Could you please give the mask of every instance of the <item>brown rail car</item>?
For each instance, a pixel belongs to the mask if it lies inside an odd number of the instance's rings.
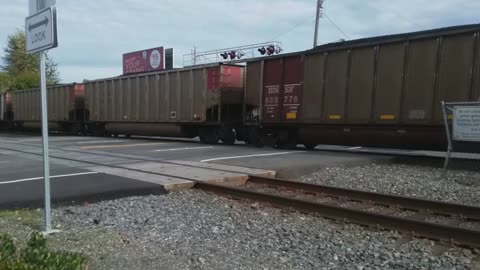
[[[214,64],[207,66],[187,68],[169,71],[118,77],[93,81],[86,83],[86,107],[89,114],[87,121],[89,130],[98,135],[113,134],[182,137],[193,137],[200,136],[201,142],[214,143],[220,140],[228,144],[233,144],[236,139],[241,139],[243,93],[244,75],[244,66]]]
[[[333,144],[432,149],[440,149],[446,146],[441,110],[441,101],[477,101],[480,93],[480,25],[467,25],[426,31],[341,42],[319,46],[309,51],[248,61],[245,101],[245,121],[247,128],[247,141],[261,145],[267,140],[280,147],[290,147],[300,142],[311,148],[318,144]]]
[[[11,94],[7,93],[1,93],[0,96],[0,129],[7,129],[11,127],[11,123],[13,116],[12,111],[11,98]]]
[[[81,132],[85,113],[84,108],[84,84],[66,84],[64,85],[58,85],[47,87],[47,94],[49,130],[54,131],[70,132],[76,134]],[[41,130],[41,103],[40,88],[9,92],[7,96],[8,103],[10,103],[11,108],[10,112],[7,111],[6,120],[11,121],[13,128],[27,130]]]

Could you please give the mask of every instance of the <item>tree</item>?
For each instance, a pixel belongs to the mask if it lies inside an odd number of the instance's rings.
[[[38,87],[39,85],[39,58],[38,54],[29,54],[26,52],[25,41],[25,34],[23,31],[17,30],[18,31],[8,37],[7,45],[4,50],[3,65],[0,67],[3,72],[0,71],[0,90],[7,85],[7,91]],[[46,71],[47,83],[48,85],[57,84],[61,81],[57,69],[57,65],[46,53]]]

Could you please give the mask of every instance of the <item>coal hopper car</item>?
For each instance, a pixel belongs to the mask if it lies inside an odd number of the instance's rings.
[[[74,134],[82,133],[86,113],[84,109],[84,84],[66,84],[64,85],[56,85],[47,87],[48,117],[48,122],[49,130],[52,131]],[[10,92],[6,96],[6,104],[7,111],[3,114],[11,129],[20,130],[37,131],[41,130],[41,100],[40,89],[34,89],[22,90]]]
[[[244,114],[246,141],[259,146],[269,142],[279,147],[289,148],[300,143],[311,149],[319,144],[330,144],[421,149],[446,149],[446,141],[443,122],[441,101],[452,102],[478,101],[480,92],[480,25],[467,25],[419,32],[362,39],[328,44],[317,47],[309,51],[250,60],[247,64],[246,88]]]
[[[179,69],[159,72],[138,74],[91,81],[85,84],[86,94],[86,108],[89,114],[87,121],[87,128],[90,133],[97,135],[135,135],[192,138],[198,136],[203,143],[216,143],[221,140],[224,144],[233,144],[237,139],[242,141],[242,113],[244,93],[244,66],[213,64],[205,66]]]

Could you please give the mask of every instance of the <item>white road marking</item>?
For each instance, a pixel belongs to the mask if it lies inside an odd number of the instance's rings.
[[[224,157],[216,158],[201,160],[201,162],[206,162],[219,160],[236,159],[254,157],[273,156],[278,155],[293,154],[298,153],[302,153],[307,151],[292,151],[290,152],[280,152],[261,154],[246,155],[240,156],[236,156]]]
[[[82,172],[84,173],[80,173],[70,174],[60,175],[50,176],[51,179],[56,178],[60,178],[76,176],[87,175],[94,174],[98,174],[98,172]],[[39,180],[41,180],[45,177],[40,177],[30,178],[15,180],[3,182],[0,182],[0,185],[7,184],[23,182]]]
[[[190,150],[202,149],[206,149],[215,148],[212,146],[204,146],[202,147],[190,147],[178,148],[164,149],[154,150],[154,152],[160,152],[173,151]]]
[[[141,146],[147,146],[154,145],[167,144],[165,143],[138,143],[140,144],[135,144],[117,145],[105,145],[87,146],[83,146],[79,148],[81,149],[95,149],[114,148],[130,147]]]
[[[353,150],[360,149],[363,147],[350,147],[352,148],[348,148],[348,150]]]
[[[92,141],[88,141],[76,142],[78,144],[83,144],[100,143],[112,143],[123,142],[130,141],[128,140],[102,140],[104,141],[99,140],[95,141],[96,140]]]
[[[90,140],[88,139],[76,137],[55,137],[49,136],[49,141],[62,141],[79,140],[77,139],[86,140]],[[27,139],[19,140],[17,141],[20,142],[39,141],[43,140],[42,139],[40,136],[40,138]]]

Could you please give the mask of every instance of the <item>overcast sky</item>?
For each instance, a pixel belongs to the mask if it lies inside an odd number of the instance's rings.
[[[175,66],[183,66],[182,55],[190,52],[195,44],[200,51],[217,49],[273,40],[281,41],[286,52],[303,50],[312,47],[316,0],[111,0],[85,0],[81,1],[65,0],[57,0],[59,47],[50,51],[50,55],[58,64],[63,83],[120,75],[122,71],[122,53],[160,46],[175,48]],[[429,29],[463,24],[480,23],[480,0],[370,0],[366,1],[352,0],[325,0],[325,16],[320,20],[319,35],[319,44],[330,42],[343,38],[349,39]],[[24,27],[24,20],[28,12],[28,0],[0,0],[0,56],[2,55],[8,35]]]

